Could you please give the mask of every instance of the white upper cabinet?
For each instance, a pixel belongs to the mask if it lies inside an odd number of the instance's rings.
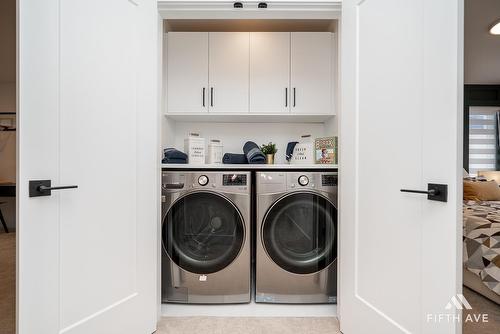
[[[333,34],[328,32],[293,32],[291,35],[291,112],[301,114],[333,114],[333,49]]]
[[[249,96],[249,32],[215,32],[209,34],[209,110],[212,112],[230,112],[235,113],[248,112]]]
[[[261,113],[276,113],[289,112],[290,100],[290,32],[250,32],[250,112]]]
[[[209,98],[208,77],[208,50],[209,48],[207,32],[171,32],[167,34],[167,95],[166,100],[168,112],[175,113],[183,113],[204,112],[208,111]]]
[[[167,35],[167,68],[166,93],[167,113],[173,116],[177,115],[196,116],[206,112],[225,117],[229,113],[237,115],[244,114],[290,115],[317,116],[328,117],[335,114],[334,107],[334,87],[335,51],[334,34],[328,32],[170,32]]]

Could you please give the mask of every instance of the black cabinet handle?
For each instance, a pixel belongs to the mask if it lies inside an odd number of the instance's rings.
[[[212,86],[211,88],[210,97],[211,101],[210,103],[212,108],[213,106],[213,95],[214,89]]]
[[[429,183],[428,185],[428,189],[427,191],[423,190],[401,189],[400,190],[401,192],[408,193],[423,194],[427,195],[427,199],[430,200],[436,201],[447,202],[447,185],[443,184],[435,184]]]
[[[285,107],[288,107],[288,89],[286,86],[285,91]]]
[[[297,106],[296,105],[296,89],[294,86],[293,91],[293,107]]]
[[[204,87],[203,86],[202,97],[202,106],[205,107],[205,92],[206,88]]]

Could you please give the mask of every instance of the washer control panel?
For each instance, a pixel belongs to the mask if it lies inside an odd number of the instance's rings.
[[[223,174],[223,185],[226,186],[246,186],[247,184],[247,175],[245,174]]]
[[[251,185],[250,172],[236,171],[162,171],[162,195],[164,195],[186,191],[199,190],[221,191],[231,194],[249,194],[251,190]]]

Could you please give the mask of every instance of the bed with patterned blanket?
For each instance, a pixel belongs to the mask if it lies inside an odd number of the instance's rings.
[[[500,303],[500,201],[464,201],[463,212],[463,229],[464,255],[463,259],[464,269],[464,285],[482,294],[495,302]]]

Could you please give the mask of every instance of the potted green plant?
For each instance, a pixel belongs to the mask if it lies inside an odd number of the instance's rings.
[[[277,152],[276,144],[271,142],[267,143],[269,144],[263,144],[261,147],[261,149],[262,153],[266,155],[267,160],[267,164],[274,164],[275,153]]]

